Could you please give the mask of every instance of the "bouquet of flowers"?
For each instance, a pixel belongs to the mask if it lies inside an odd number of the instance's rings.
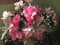
[[[38,5],[36,6],[31,5],[30,1],[31,2],[33,1],[31,0],[24,0],[26,1],[21,0],[18,2],[14,3],[15,7],[15,9],[14,13],[10,11],[7,11],[3,12],[3,18],[2,18],[4,22],[5,26],[7,23],[5,23],[8,18],[9,23],[9,27],[6,29],[2,35],[1,40],[3,40],[6,33],[8,32],[8,34],[10,38],[11,41],[18,41],[16,42],[21,41],[27,41],[30,39],[34,39],[35,41],[35,39],[39,40],[43,40],[45,37],[45,33],[43,33],[47,31],[47,28],[45,26],[47,25],[48,28],[53,28],[57,23],[56,15],[54,11],[50,9],[52,8],[50,7],[46,8],[44,12],[41,6],[40,8]],[[28,2],[29,5],[27,6],[25,5],[25,1]],[[20,14],[19,12],[18,14],[18,10],[21,10]],[[27,39],[28,39],[28,40],[27,40]]]

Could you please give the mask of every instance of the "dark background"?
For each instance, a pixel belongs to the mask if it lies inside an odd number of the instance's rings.
[[[12,4],[17,1],[19,0],[0,0],[0,4]]]

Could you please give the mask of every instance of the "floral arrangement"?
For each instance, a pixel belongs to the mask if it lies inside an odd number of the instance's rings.
[[[34,40],[32,39],[37,40],[43,40],[45,37],[45,32],[47,32],[47,28],[45,26],[47,25],[48,28],[53,28],[57,23],[56,15],[55,12],[50,8],[52,7],[47,7],[44,12],[41,6],[40,8],[38,5],[36,6],[31,5],[31,3],[29,3],[33,1],[31,0],[24,0],[26,1],[21,0],[18,2],[14,3],[15,7],[15,12],[13,13],[10,11],[5,11],[3,12],[3,16],[2,20],[3,20],[5,25],[7,24],[5,23],[8,18],[9,23],[9,27],[6,28],[6,29],[2,35],[1,40],[3,40],[7,32],[8,32],[8,34],[10,38],[10,39],[8,40],[13,41],[19,40],[17,41],[23,41],[24,43],[24,44],[30,39]],[[28,2],[29,6],[27,6],[25,5],[25,1]],[[22,10],[20,14],[16,12],[19,11],[17,10],[21,10],[22,8]],[[28,39],[28,40],[27,41],[27,39]],[[20,8],[21,8],[21,9],[20,9]]]

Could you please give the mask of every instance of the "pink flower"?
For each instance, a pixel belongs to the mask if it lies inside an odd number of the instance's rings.
[[[20,20],[20,16],[21,15],[17,14],[16,15],[12,20],[12,22],[14,26],[18,26],[20,24],[18,24]]]
[[[39,35],[41,41],[42,40],[45,38],[45,35],[43,31],[41,31]]]
[[[43,12],[43,11],[42,7],[40,7],[37,5],[35,6],[37,11],[36,10],[37,14],[37,15],[42,16]]]
[[[18,33],[18,28],[17,27],[19,26],[20,16],[19,14],[16,14],[15,18],[14,16],[11,22],[14,26],[15,27],[13,27],[9,30],[9,34],[11,37],[12,41],[15,41],[19,36],[20,39],[20,35],[19,34],[21,33]],[[17,34],[18,36],[18,37],[16,36]]]
[[[16,36],[18,39],[22,39],[23,37],[23,32],[18,32],[17,31]]]
[[[25,7],[23,11],[24,15],[28,15],[32,16],[32,13],[35,12],[36,12],[36,10],[35,6],[28,6],[30,7]]]
[[[12,41],[14,41],[18,38],[16,36],[17,30],[17,28],[16,27],[12,27],[9,31],[9,35],[11,36]]]
[[[13,42],[14,41],[17,39],[22,39],[23,37],[23,32],[18,32],[17,28],[16,27],[12,27],[12,28],[13,29],[9,30],[9,34]]]
[[[29,7],[25,7],[23,11],[24,15],[28,22],[28,25],[31,25],[32,23],[33,18],[34,20],[34,15],[36,15],[36,10],[35,6],[27,6]]]

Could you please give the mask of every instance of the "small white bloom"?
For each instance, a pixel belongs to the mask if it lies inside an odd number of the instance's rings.
[[[23,0],[20,0],[19,2],[20,6],[23,6]]]
[[[49,18],[49,16],[46,17]]]
[[[17,2],[13,4],[16,6],[19,6],[19,2]]]
[[[15,10],[19,10],[19,7],[15,7]]]
[[[8,40],[5,40],[5,44],[7,41]]]
[[[49,23],[46,24],[49,25]]]
[[[21,12],[21,15],[23,15],[23,12]]]
[[[3,15],[2,19],[6,19],[9,15],[10,14],[6,11],[4,11],[2,17]]]

